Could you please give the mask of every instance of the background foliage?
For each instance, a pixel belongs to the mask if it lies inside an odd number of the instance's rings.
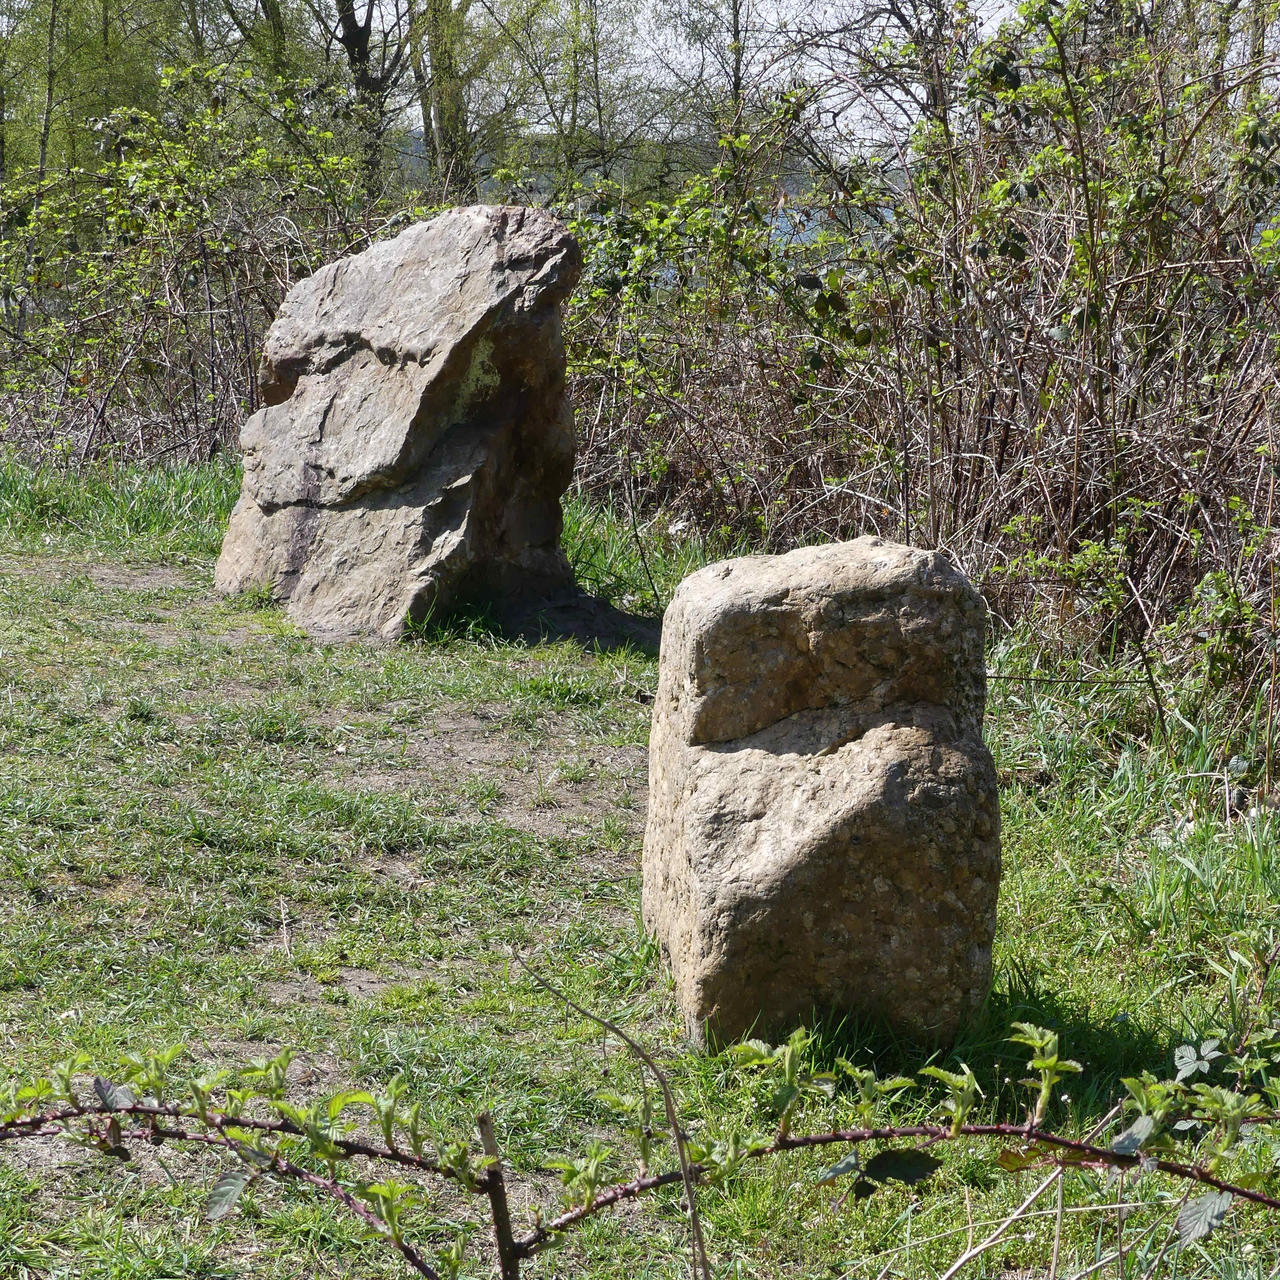
[[[264,328],[293,280],[443,204],[474,199],[551,203],[582,237],[590,264],[568,325],[585,485],[647,517],[770,548],[868,531],[950,549],[1009,616],[1038,600],[1109,645],[1173,621],[1226,634],[1226,666],[1269,664],[1277,459],[1274,427],[1278,144],[1274,4],[1056,1],[983,12],[960,0],[849,1],[814,14],[806,6],[711,0],[637,9],[595,0],[240,0],[190,7],[157,0],[8,0],[0,24],[0,284],[4,439],[51,462],[207,457],[231,444],[240,418],[255,407],[254,367]]]

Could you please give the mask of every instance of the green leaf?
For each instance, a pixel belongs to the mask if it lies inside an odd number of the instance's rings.
[[[777,1112],[783,1112],[799,1097],[800,1091],[796,1084],[783,1084],[774,1092],[771,1102],[773,1110]]]
[[[1111,1150],[1120,1155],[1135,1155],[1155,1132],[1157,1126],[1155,1117],[1147,1115],[1138,1117],[1130,1127],[1115,1138],[1111,1145]]]
[[[309,1114],[305,1109],[281,1100],[274,1100],[272,1105],[281,1118],[287,1121],[301,1131],[305,1131],[310,1121]]]
[[[1174,1051],[1174,1061],[1177,1072],[1175,1079],[1180,1082],[1197,1073],[1209,1073],[1213,1061],[1224,1056],[1218,1048],[1220,1041],[1216,1039],[1209,1039],[1201,1044],[1199,1051],[1191,1044],[1180,1045]]]
[[[1046,1156],[1054,1159],[1060,1164],[1085,1164],[1090,1158],[1088,1152],[1071,1148],[1063,1148],[1046,1145],[1040,1148]]]
[[[941,1166],[941,1161],[921,1150],[912,1148],[903,1148],[881,1151],[867,1164],[863,1172],[866,1177],[879,1181],[893,1180],[912,1185],[927,1178]]]
[[[1200,1068],[1200,1062],[1199,1057],[1194,1046],[1185,1044],[1176,1048],[1174,1054],[1174,1062],[1177,1073],[1176,1080],[1180,1082],[1197,1072]]]
[[[967,1080],[965,1076],[957,1073],[950,1072],[935,1066],[927,1066],[920,1069],[919,1074],[929,1076],[937,1079],[952,1089],[961,1090],[966,1086]]]
[[[260,1169],[265,1169],[271,1166],[273,1160],[272,1156],[247,1142],[237,1139],[232,1139],[231,1145],[235,1152],[245,1163]]]
[[[831,1098],[835,1095],[837,1084],[835,1077],[832,1073],[823,1072],[805,1076],[801,1076],[799,1083],[804,1091]]]
[[[1044,1048],[1051,1043],[1055,1043],[1057,1039],[1056,1033],[1050,1031],[1035,1024],[1024,1022],[1013,1022],[1012,1027],[1013,1034],[1007,1037],[1010,1042],[1021,1044],[1036,1050]]]
[[[340,1092],[334,1095],[328,1101],[328,1116],[331,1121],[336,1121],[347,1108],[357,1105],[367,1106],[374,1110],[376,1115],[378,1101],[368,1091],[358,1090]]]
[[[131,1155],[127,1147],[123,1146],[123,1135],[119,1120],[113,1116],[108,1125],[105,1137],[98,1142],[99,1149],[106,1154],[126,1162],[131,1161]]]
[[[828,1185],[846,1174],[859,1171],[861,1167],[859,1154],[855,1151],[850,1153],[821,1173],[817,1179],[818,1185]]]
[[[733,1046],[730,1050],[730,1054],[739,1066],[750,1066],[763,1065],[773,1062],[775,1055],[773,1047],[760,1040],[751,1040]]]
[[[1021,1172],[1038,1163],[1041,1157],[1039,1152],[1034,1148],[1024,1153],[1014,1149],[1003,1149],[996,1158],[996,1165],[1008,1172]]]
[[[1214,1191],[1187,1203],[1178,1215],[1176,1226],[1181,1244],[1186,1245],[1205,1237],[1222,1224],[1233,1200],[1232,1193],[1225,1191]]]
[[[205,1216],[208,1221],[216,1221],[226,1216],[233,1210],[246,1187],[255,1175],[251,1170],[244,1168],[235,1168],[225,1172],[216,1180],[206,1203]]]
[[[95,1093],[105,1108],[112,1111],[121,1110],[136,1104],[136,1097],[127,1086],[114,1084],[100,1076],[95,1076],[93,1083]]]
[[[639,1108],[639,1100],[633,1095],[624,1095],[610,1091],[602,1091],[597,1094],[597,1099],[623,1116],[634,1115]]]

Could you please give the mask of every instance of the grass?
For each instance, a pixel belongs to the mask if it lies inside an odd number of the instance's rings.
[[[587,590],[622,606],[642,612],[660,612],[682,578],[712,560],[748,553],[748,547],[723,537],[702,541],[682,531],[680,524],[659,517],[640,523],[622,505],[610,498],[595,499],[579,488],[565,496],[563,542],[578,581]]]
[[[12,550],[37,551],[72,546],[97,554],[115,556],[209,557],[215,555],[238,487],[237,469],[228,459],[204,465],[179,464],[148,467],[131,464],[90,468],[82,472],[68,472],[52,466],[31,468],[14,455],[0,452],[0,545]]]
[[[660,1057],[700,1138],[770,1129],[769,1089],[761,1078],[687,1049],[662,963],[637,921],[647,726],[657,667],[645,654],[508,643],[481,628],[438,629],[427,644],[315,646],[259,600],[221,601],[210,592],[212,558],[236,480],[229,468],[34,476],[0,465],[0,1077],[21,1082],[78,1049],[105,1067],[129,1051],[182,1043],[187,1068],[232,1067],[295,1045],[289,1088],[300,1098],[402,1078],[434,1128],[462,1139],[487,1106],[516,1171],[518,1219],[559,1204],[549,1159],[582,1153],[594,1137],[615,1146],[614,1176],[631,1173],[617,1118],[600,1094],[636,1090],[635,1070],[619,1046],[511,966],[512,952],[529,957],[574,999],[617,1021]],[[1004,1039],[1014,1019],[1052,1025],[1086,1072],[1064,1083],[1052,1123],[1084,1134],[1106,1116],[1127,1074],[1167,1074],[1181,1042],[1280,1028],[1274,993],[1259,975],[1280,923],[1275,823],[1229,818],[1221,797],[1230,760],[1248,790],[1265,770],[1265,719],[1255,706],[1218,706],[1189,680],[1167,678],[1169,742],[1159,736],[1142,668],[1109,667],[1105,685],[1039,682],[1100,675],[1069,642],[1019,632],[997,645],[989,713],[989,734],[1002,782],[1005,860],[993,996],[982,1018],[938,1064],[970,1063],[984,1089],[983,1116],[1022,1119],[1024,1055]],[[217,1162],[165,1149],[126,1165],[51,1141],[0,1158],[0,1277],[382,1277],[404,1272],[355,1222],[307,1195],[261,1187],[219,1224],[199,1217]],[[700,1197],[719,1276],[937,1276],[1027,1194],[1038,1174],[1004,1175],[992,1147],[960,1143],[939,1151],[945,1165],[931,1182],[853,1202],[813,1178],[833,1156],[793,1156],[743,1174]],[[1147,1275],[1170,1229],[1169,1184],[1078,1173],[1065,1182],[1061,1275],[1076,1275],[1113,1250],[1119,1202],[1126,1203],[1127,1277]],[[667,1278],[688,1274],[686,1229],[676,1194],[662,1194],[642,1207],[598,1218],[528,1274]],[[626,518],[574,499],[566,539],[589,583],[633,608],[661,595],[709,550],[651,537],[644,572]],[[1160,1262],[1158,1275],[1263,1278],[1280,1268],[1279,1235],[1261,1214],[1237,1204],[1225,1230]],[[810,1058],[821,1067],[841,1056],[891,1072],[915,1072],[928,1054],[864,1027],[818,1023]],[[1055,1218],[1045,1202],[964,1276],[1047,1276]],[[426,1232],[443,1243],[478,1210],[442,1195]],[[899,1122],[938,1115],[939,1093],[925,1089],[895,1106]],[[848,1104],[810,1102],[796,1127],[826,1127]],[[1272,1169],[1277,1153],[1265,1139],[1232,1159]],[[487,1239],[479,1234],[462,1274],[489,1275]]]

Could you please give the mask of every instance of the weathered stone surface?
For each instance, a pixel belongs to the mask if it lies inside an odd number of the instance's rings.
[[[514,206],[452,209],[364,252],[325,267],[291,289],[266,337],[260,382],[264,404],[241,428],[245,481],[216,568],[215,585],[228,594],[265,583],[285,602],[290,617],[315,636],[400,635],[406,621],[449,610],[463,599],[549,592],[572,582],[560,543],[560,497],[571,479],[574,445],[558,310],[581,271],[578,246],[561,224],[544,212]]]
[[[983,601],[943,557],[867,537],[841,544],[721,562],[682,582],[665,616],[650,748],[650,794],[643,869],[643,918],[664,947],[691,1035],[729,1041],[750,1034],[779,1035],[822,1010],[870,1015],[909,1035],[947,1039],[980,1004],[988,991],[1000,865],[998,804],[993,763],[980,735],[985,698]]]

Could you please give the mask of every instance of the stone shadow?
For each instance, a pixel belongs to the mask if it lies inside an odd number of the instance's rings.
[[[1029,1048],[1008,1040],[1014,1022],[1027,1022],[1058,1032],[1062,1057],[1080,1062],[1084,1073],[1065,1077],[1057,1092],[1070,1094],[1074,1120],[1099,1121],[1125,1093],[1121,1079],[1148,1070],[1161,1079],[1173,1076],[1173,1050],[1188,1037],[1146,1026],[1122,1011],[1106,1016],[1042,988],[1018,971],[1001,975],[982,1009],[951,1044],[943,1045],[898,1037],[872,1018],[816,1016],[811,1023],[816,1037],[815,1056],[822,1068],[833,1068],[840,1057],[860,1066],[873,1065],[880,1076],[913,1076],[926,1064],[959,1071],[961,1062],[970,1066],[998,1121],[1023,1123],[1031,1093],[1022,1083],[1028,1076]]]
[[[533,644],[570,640],[585,648],[605,652],[633,649],[652,657],[658,654],[662,618],[627,612],[607,600],[574,588],[561,593],[532,601],[505,602],[500,599],[470,601],[419,629],[417,634],[435,632],[456,635],[485,634],[497,639]]]

